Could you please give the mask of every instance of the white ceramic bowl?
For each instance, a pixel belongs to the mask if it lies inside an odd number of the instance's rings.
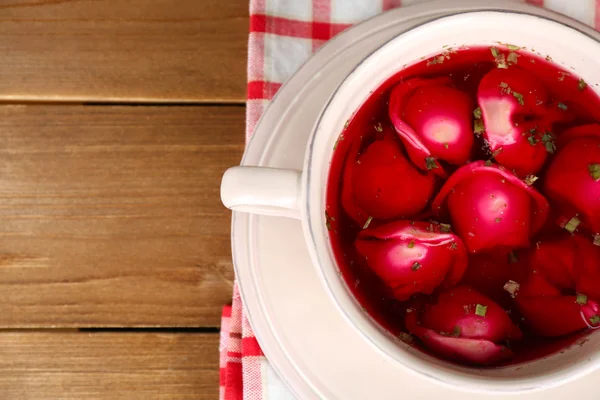
[[[382,352],[411,371],[440,383],[464,390],[494,393],[522,392],[547,388],[561,384],[595,370],[600,363],[600,335],[592,334],[585,346],[573,346],[567,351],[521,365],[485,369],[462,366],[430,356],[395,339],[365,314],[342,280],[330,247],[324,212],[327,181],[333,146],[345,123],[369,96],[371,92],[400,70],[402,66],[443,51],[443,45],[457,46],[492,45],[498,42],[509,43],[535,49],[540,53],[550,55],[554,61],[582,77],[595,91],[600,80],[600,44],[595,38],[559,23],[536,16],[508,12],[488,11],[465,13],[441,18],[418,27],[391,40],[367,57],[344,81],[332,95],[326,109],[314,127],[307,147],[303,171],[298,171],[243,167],[232,168],[225,174],[222,185],[222,199],[225,205],[234,210],[302,219],[304,235],[313,261],[340,311],[367,340]]]

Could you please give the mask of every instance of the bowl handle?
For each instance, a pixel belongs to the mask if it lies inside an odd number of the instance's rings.
[[[280,169],[261,167],[238,166],[228,169],[223,176],[221,184],[221,199],[224,205],[231,210],[263,215],[278,216],[300,219],[299,205],[301,193],[301,171],[286,169]]]

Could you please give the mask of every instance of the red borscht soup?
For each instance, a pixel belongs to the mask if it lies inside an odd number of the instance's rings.
[[[374,91],[343,128],[333,151],[327,194],[326,217],[331,243],[343,278],[366,312],[387,330],[403,341],[441,358],[469,365],[498,366],[534,359],[565,348],[600,326],[600,100],[591,86],[567,67],[555,65],[551,58],[514,45],[502,44],[489,48],[446,48],[443,53],[404,68]]]

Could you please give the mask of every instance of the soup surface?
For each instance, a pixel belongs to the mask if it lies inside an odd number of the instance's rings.
[[[342,277],[366,312],[388,331],[404,341],[438,357],[470,365],[506,365],[536,358],[561,350],[600,326],[600,100],[592,87],[567,66],[556,65],[551,58],[507,43],[488,48],[445,48],[444,52],[406,67],[375,90],[343,128],[333,151],[327,193],[327,229]]]

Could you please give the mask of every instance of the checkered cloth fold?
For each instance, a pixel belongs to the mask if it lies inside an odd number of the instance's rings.
[[[279,88],[306,60],[310,55],[324,43],[340,32],[354,24],[392,8],[418,3],[428,0],[250,0],[250,31],[249,35],[247,120],[246,139],[250,138],[260,117]],[[244,313],[238,288],[234,285],[232,306],[224,306],[221,329],[220,356],[220,400],[291,400],[295,397],[287,390],[265,358]],[[592,26],[600,31],[600,0],[529,0],[528,2],[562,13]]]

